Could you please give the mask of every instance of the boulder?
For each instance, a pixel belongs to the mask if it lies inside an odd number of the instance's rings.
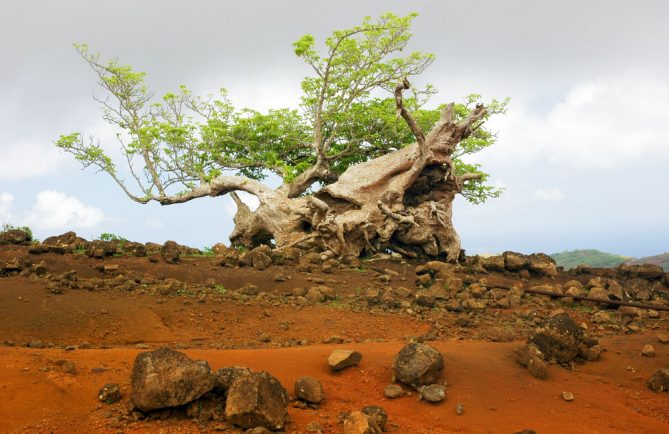
[[[31,243],[32,237],[31,233],[27,230],[22,229],[18,228],[15,228],[0,232],[0,244],[27,245]]]
[[[410,343],[403,348],[395,357],[393,365],[393,372],[394,380],[412,387],[417,390],[422,386],[436,383],[444,367],[444,359],[441,353],[434,348],[428,345],[420,343]]]
[[[529,343],[531,344],[526,344],[514,351],[514,359],[520,364],[526,367],[530,374],[536,378],[542,379],[546,378],[548,365],[544,358],[543,354],[536,345]]]
[[[389,399],[393,399],[398,398],[404,395],[405,393],[401,386],[400,386],[396,384],[390,384],[384,388],[384,396]]]
[[[663,279],[665,273],[661,266],[650,264],[646,264],[634,265],[622,264],[618,266],[618,272],[623,275],[631,277],[636,277],[649,280],[659,280]]]
[[[336,371],[342,370],[349,367],[354,366],[359,364],[362,358],[362,354],[357,351],[345,350],[341,349],[337,349],[332,352],[328,358],[328,364],[331,370]]]
[[[504,261],[504,266],[506,270],[511,271],[519,271],[523,269],[528,265],[529,261],[526,255],[510,251],[507,251],[502,254]]]
[[[385,431],[385,427],[387,423],[388,417],[386,411],[382,407],[376,406],[366,406],[361,409],[361,412],[364,414],[370,419],[376,423],[379,428],[383,431]]]
[[[250,252],[252,267],[260,271],[261,271],[266,269],[272,265],[272,260],[271,256],[262,251],[257,251],[259,250],[255,249]]]
[[[381,428],[377,425],[375,421],[360,411],[353,411],[344,419],[343,428],[344,434],[381,434],[382,432]]]
[[[120,385],[116,383],[107,383],[99,390],[98,395],[98,399],[102,402],[108,404],[113,404],[119,401],[121,397]]]
[[[419,399],[424,400],[430,402],[439,402],[445,400],[445,386],[441,384],[430,384],[432,385],[422,386],[419,390]]]
[[[648,388],[649,388],[655,392],[669,391],[669,368],[661,368],[656,371],[649,379],[646,383]]]
[[[532,272],[542,275],[549,276],[557,276],[558,273],[555,261],[549,256],[545,254],[541,253],[535,253],[528,256],[528,269]]]
[[[501,272],[505,270],[505,258],[502,256],[492,256],[488,257],[481,257],[480,262],[486,270],[491,271],[496,271]]]
[[[161,348],[155,351],[143,352],[136,357],[132,371],[131,382],[132,391],[130,399],[139,410],[148,411],[184,405],[198,398],[213,389],[215,382],[215,377],[206,361],[194,361],[184,354],[168,348]]]
[[[274,431],[283,429],[288,416],[287,409],[289,401],[288,394],[279,381],[267,372],[261,371],[240,375],[234,380],[227,392],[225,413],[227,422],[243,428],[263,427]]]
[[[108,241],[96,240],[87,243],[85,254],[89,257],[100,259],[111,256],[117,252],[117,248],[116,244]]]
[[[179,262],[180,258],[181,250],[179,245],[175,241],[169,240],[162,245],[160,252],[162,258],[165,262],[174,264]]]
[[[300,378],[295,382],[294,393],[297,398],[310,403],[317,404],[324,400],[325,398],[324,390],[320,381],[310,376],[305,376]]]
[[[232,366],[219,369],[215,374],[215,384],[213,390],[216,393],[223,396],[227,394],[227,391],[238,377],[250,374],[254,372],[249,368],[237,366]]]
[[[417,267],[415,271],[417,275],[429,274],[433,277],[437,278],[446,279],[454,273],[455,267],[454,265],[449,263],[438,261],[430,261],[426,263]]]
[[[528,343],[534,344],[543,354],[546,361],[553,361],[560,364],[567,364],[573,360],[577,355],[578,351],[583,339],[583,330],[566,314],[561,314],[549,319],[544,326],[538,329],[536,334],[530,337]]]

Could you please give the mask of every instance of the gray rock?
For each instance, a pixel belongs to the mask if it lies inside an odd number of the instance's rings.
[[[116,383],[107,383],[99,390],[98,395],[98,399],[102,402],[107,404],[111,404],[115,403],[119,401],[121,397],[120,386]]]
[[[656,371],[650,378],[646,383],[648,387],[655,392],[669,391],[669,368],[661,368]]]
[[[360,352],[340,349],[337,349],[332,352],[328,358],[328,364],[333,371],[338,371],[349,367],[354,366],[359,364],[362,358],[362,354]]]
[[[455,410],[457,415],[459,416],[463,414],[465,410],[463,405],[459,403],[456,406]]]
[[[417,390],[422,386],[435,383],[438,379],[444,367],[444,359],[441,353],[434,348],[428,345],[420,343],[412,343],[407,345],[396,355],[393,365],[393,370],[394,380],[412,387]]]
[[[287,409],[289,399],[286,391],[278,380],[267,372],[261,371],[247,374],[241,374],[234,381],[227,392],[226,406],[225,410],[226,420],[232,424],[244,428],[263,427],[274,431],[283,429],[288,416]]]
[[[132,372],[131,381],[132,391],[130,399],[139,410],[148,411],[169,407],[174,407],[186,404],[196,399],[212,389],[215,384],[215,378],[207,362],[201,361],[194,361],[184,354],[168,348],[161,348],[154,351],[140,353],[135,360]]]
[[[404,395],[405,393],[401,386],[394,384],[390,384],[384,388],[384,396],[389,399],[393,399],[398,398]]]
[[[445,386],[441,384],[431,384],[433,385],[423,386],[419,389],[419,400],[425,400],[429,402],[439,402],[445,400]]]
[[[300,378],[295,382],[294,391],[296,397],[307,402],[317,404],[321,402],[325,399],[325,394],[321,382],[313,377],[305,376]]]
[[[215,383],[213,391],[218,394],[223,396],[227,395],[227,391],[238,377],[242,375],[246,375],[254,373],[251,369],[244,367],[232,366],[219,369],[215,374]]]

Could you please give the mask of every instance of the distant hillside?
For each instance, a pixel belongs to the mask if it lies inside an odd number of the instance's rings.
[[[562,266],[566,270],[581,265],[589,265],[593,267],[615,267],[627,261],[635,259],[633,258],[612,254],[593,249],[588,249],[586,250],[579,250],[567,251],[550,255],[556,262],[558,266]]]
[[[637,259],[628,260],[626,263],[631,264],[640,264],[647,263],[661,266],[666,272],[669,272],[669,252],[665,252],[665,253],[653,256],[650,256]]]

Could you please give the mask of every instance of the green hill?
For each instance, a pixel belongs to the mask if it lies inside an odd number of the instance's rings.
[[[647,263],[661,266],[665,271],[665,272],[669,272],[669,252],[667,252],[662,254],[635,259],[627,261],[625,263],[632,264],[642,264]]]
[[[575,250],[552,254],[549,256],[555,260],[557,265],[568,269],[573,268],[579,265],[589,265],[593,267],[615,267],[634,258],[626,257],[600,251],[593,249],[589,249],[585,250]]]

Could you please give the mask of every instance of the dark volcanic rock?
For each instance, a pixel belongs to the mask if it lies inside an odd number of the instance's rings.
[[[307,402],[317,404],[321,402],[325,399],[325,394],[321,382],[313,377],[305,376],[296,380],[294,388],[295,396],[300,399]]]
[[[538,329],[538,331],[535,335],[531,336],[528,342],[534,344],[543,354],[546,361],[553,361],[560,364],[566,364],[572,361],[577,355],[583,339],[583,330],[566,314],[560,314],[549,319],[543,327]]]
[[[214,374],[216,378],[215,382],[214,391],[218,394],[223,395],[227,394],[227,391],[231,386],[237,378],[243,375],[248,375],[254,372],[250,369],[245,367],[234,366],[230,367],[226,367],[220,369]]]
[[[181,250],[179,245],[174,241],[169,240],[165,242],[161,248],[161,256],[165,262],[171,263],[175,263],[179,262]]]
[[[532,376],[536,378],[542,379],[546,378],[548,365],[544,358],[543,353],[538,349],[536,345],[530,343],[524,345],[516,350],[514,353],[515,360],[520,364],[526,367]]]
[[[648,387],[655,392],[669,391],[669,368],[663,368],[657,370],[650,378],[647,382]]]
[[[260,371],[238,376],[228,390],[225,411],[227,421],[243,428],[263,427],[272,430],[282,430],[288,417],[287,406],[289,401],[288,394],[278,380],[266,372]]]
[[[102,402],[107,404],[111,404],[115,403],[119,401],[121,397],[120,386],[116,383],[107,383],[99,390],[98,395],[98,399]]]
[[[405,346],[396,356],[393,365],[394,380],[410,386],[417,390],[422,386],[436,383],[444,367],[444,359],[442,355],[439,351],[428,345],[419,343],[412,343]]]
[[[181,406],[190,402],[210,391],[215,386],[215,377],[206,361],[194,361],[184,354],[168,348],[161,348],[154,351],[140,353],[135,359],[131,379],[132,392],[131,400],[137,408],[143,411],[149,411],[169,407]]]

